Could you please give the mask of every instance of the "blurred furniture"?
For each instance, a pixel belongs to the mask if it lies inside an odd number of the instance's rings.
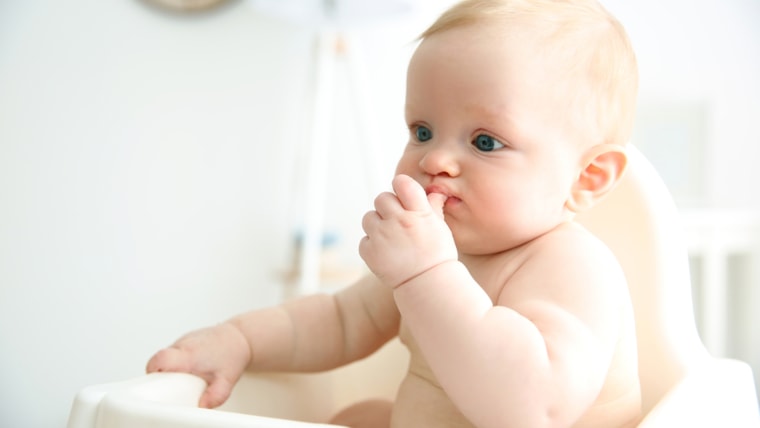
[[[745,362],[712,356],[705,348],[697,333],[692,302],[687,249],[679,215],[667,190],[655,170],[634,146],[629,148],[630,167],[620,185],[603,203],[577,219],[609,245],[622,265],[628,280],[636,318],[639,352],[639,367],[645,416],[639,427],[760,427],[760,416],[752,371]],[[203,381],[191,375],[166,373],[143,376],[123,382],[87,387],[77,395],[71,412],[68,428],[175,427],[316,427],[337,410],[352,402],[372,397],[392,397],[404,371],[407,357],[404,349],[396,340],[367,359],[330,372],[315,374],[249,374],[236,388],[230,401],[222,408],[215,410],[197,409],[195,405],[205,385]]]
[[[739,324],[752,322],[753,305],[757,305],[759,293],[748,293],[760,278],[760,228],[760,213],[751,211],[721,210],[709,209],[692,209],[682,212],[688,250],[692,261],[693,285],[697,322],[701,337],[707,348],[715,356],[726,356],[736,351],[736,346],[726,334]],[[734,335],[734,340],[751,340],[752,334],[748,331],[738,331],[745,336],[740,339]],[[741,261],[738,265],[731,261]]]
[[[295,278],[294,289],[286,291],[288,295],[312,294],[320,290],[322,248],[326,236],[325,222],[330,153],[340,132],[350,129],[344,123],[352,123],[357,128],[355,138],[361,157],[354,160],[362,165],[363,176],[369,191],[367,197],[369,203],[377,192],[382,175],[378,170],[379,144],[375,139],[376,131],[372,99],[369,95],[372,84],[366,80],[364,53],[359,38],[352,36],[356,29],[399,19],[413,9],[412,0],[385,0],[381,2],[372,0],[248,0],[249,4],[261,13],[311,28],[314,34],[313,56],[308,72],[309,78],[305,106],[305,122],[301,139],[297,136],[300,151],[305,153],[304,164],[297,169],[301,175],[295,179],[295,192],[303,205],[292,210],[303,214],[297,220],[297,265],[291,276]],[[340,99],[341,90],[345,90],[348,99]]]

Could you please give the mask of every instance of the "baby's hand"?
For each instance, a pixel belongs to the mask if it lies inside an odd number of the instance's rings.
[[[240,331],[233,324],[225,323],[216,326],[194,331],[182,337],[171,346],[156,353],[149,361],[146,368],[146,372],[182,372],[194,374],[204,379],[209,384],[200,398],[198,405],[204,408],[213,408],[222,404],[226,401],[235,385],[250,362],[250,349],[246,340]]]
[[[366,235],[360,242],[359,253],[372,272],[387,285],[395,288],[426,271],[444,262],[457,259],[457,252],[451,232],[443,219],[443,206],[447,198],[443,194],[433,193],[426,196],[424,189],[410,177],[405,175],[397,175],[393,181],[393,189],[395,193],[386,192],[379,195],[375,201],[375,211],[370,211],[364,216],[362,225]]]

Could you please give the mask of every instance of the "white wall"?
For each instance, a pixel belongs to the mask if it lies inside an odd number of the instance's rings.
[[[748,195],[746,185],[759,182],[756,161],[760,156],[760,128],[756,125],[760,110],[760,29],[756,24],[760,15],[760,3],[754,0],[734,0],[718,2],[705,2],[684,0],[638,1],[611,0],[604,2],[626,25],[637,52],[641,72],[640,105],[645,117],[647,107],[661,114],[663,106],[682,105],[702,106],[706,110],[704,127],[706,147],[702,156],[705,160],[701,183],[703,195],[697,200],[687,201],[704,206],[739,208],[760,208],[760,191]],[[689,156],[688,152],[668,153],[669,160],[656,159],[673,171]],[[700,147],[689,147],[688,150],[697,151]],[[651,146],[652,152],[663,153]],[[647,144],[645,140],[636,144]]]
[[[280,299],[277,271],[287,264],[299,195],[294,182],[301,157],[311,34],[307,28],[263,18],[239,0],[212,14],[188,17],[162,14],[138,1],[97,1],[7,0],[0,2],[0,426],[19,427],[64,426],[73,394],[83,386],[137,376],[151,353],[185,331]],[[709,130],[709,198],[714,205],[735,207],[758,206],[747,197],[746,184],[760,182],[755,163],[760,137],[755,123],[760,114],[760,91],[755,76],[760,75],[758,5],[754,0],[732,0],[701,7],[685,0],[648,0],[634,3],[617,0],[607,2],[629,28],[641,61],[644,100],[707,99],[713,110]],[[429,13],[381,28],[364,28],[358,34],[364,44],[376,120],[381,169],[387,175],[405,137],[402,118],[403,76],[409,41],[430,19]],[[357,148],[364,140],[342,116],[331,162],[329,225],[340,230],[346,255],[353,252],[360,216],[373,192],[360,185]]]
[[[187,17],[160,13],[138,1],[87,1],[15,0],[0,2],[0,427],[63,427],[73,395],[83,386],[128,378],[141,373],[149,355],[189,329],[223,320],[237,312],[275,302],[281,294],[277,273],[287,266],[296,206],[293,185],[295,164],[304,152],[303,109],[309,109],[307,83],[313,34],[306,26],[265,19],[240,0],[212,14]],[[412,33],[405,22],[357,31],[373,54],[368,56],[369,77],[377,91],[371,102],[377,112],[379,153],[393,160],[403,144],[402,81]],[[331,186],[340,210],[331,210],[331,225],[342,224],[341,214],[355,230],[370,200],[350,188],[362,172],[354,159],[362,138],[350,134],[351,123],[342,123],[333,155]],[[357,241],[348,235],[343,243],[353,254]],[[380,38],[382,29],[395,36]]]

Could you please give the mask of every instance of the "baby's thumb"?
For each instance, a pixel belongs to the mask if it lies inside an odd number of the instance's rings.
[[[448,198],[446,195],[439,193],[431,193],[427,195],[428,201],[430,204],[433,212],[439,216],[443,218],[443,207],[445,203]]]
[[[209,384],[204,392],[201,396],[198,405],[199,407],[213,409],[223,404],[230,396],[233,386],[230,382],[222,378],[218,378]]]

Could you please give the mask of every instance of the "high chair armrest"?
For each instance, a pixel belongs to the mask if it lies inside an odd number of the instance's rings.
[[[67,428],[132,428],[137,427],[168,428],[298,428],[336,427],[332,425],[309,423],[240,413],[229,411],[196,408],[198,400],[206,385],[202,379],[192,375],[180,373],[153,373],[125,381],[88,387],[78,393],[71,410]]]
[[[691,369],[688,375],[669,391],[641,422],[638,428],[670,428],[678,426],[691,427],[701,426],[710,427],[760,427],[760,416],[752,371],[749,365],[744,362],[732,359],[710,358],[707,361]]]
[[[334,425],[298,421],[326,421],[340,409],[351,403],[369,398],[392,398],[405,372],[408,356],[406,349],[398,340],[394,340],[370,357],[332,371],[308,374],[286,373],[247,373],[239,380],[226,403],[218,409],[210,410],[197,408],[197,403],[207,384],[200,377],[182,373],[155,373],[138,377],[125,381],[86,387],[77,394],[70,412],[67,428],[131,428],[140,427],[163,428],[318,428],[338,427]]]
[[[106,416],[104,411],[113,396],[135,394],[145,400],[162,401],[168,404],[188,406],[194,405],[205,387],[205,381],[195,376],[177,373],[156,373],[137,377],[123,381],[89,386],[79,391],[75,398],[69,416],[67,428],[90,428],[104,425],[101,421]]]

